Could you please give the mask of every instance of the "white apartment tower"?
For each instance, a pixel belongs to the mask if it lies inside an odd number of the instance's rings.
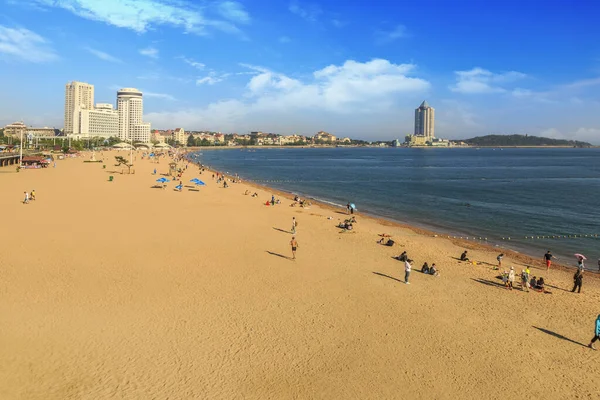
[[[431,141],[434,137],[434,115],[435,111],[434,108],[430,107],[426,101],[423,101],[419,107],[415,111],[415,118],[414,135],[417,136],[425,137],[427,141]]]
[[[127,140],[138,141],[146,143],[150,142],[151,129],[149,123],[145,124],[142,122],[143,112],[143,103],[142,92],[134,88],[122,88],[117,93],[117,100],[118,122],[119,129],[118,136],[121,140]]]
[[[65,93],[65,105],[64,134],[78,134],[82,133],[80,123],[80,110],[90,110],[93,108],[94,100],[94,86],[87,83],[74,81],[66,84]]]

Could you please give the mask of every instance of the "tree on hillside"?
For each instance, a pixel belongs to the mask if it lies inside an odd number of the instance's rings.
[[[131,168],[133,165],[134,164],[129,164],[128,160],[121,156],[115,156],[115,159],[117,163],[115,166],[119,166],[124,165],[128,167],[128,171],[130,175],[131,172]]]
[[[193,136],[193,135],[190,134],[188,137],[187,142],[187,146],[189,147],[193,147],[197,144],[195,144],[195,140]]]

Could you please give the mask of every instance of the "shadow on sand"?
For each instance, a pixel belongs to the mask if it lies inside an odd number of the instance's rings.
[[[373,274],[384,277],[391,279],[400,283],[406,283],[403,281],[398,279],[382,273],[376,272],[372,272]]]
[[[293,232],[289,231],[282,229],[274,227],[273,228],[273,229],[284,233],[290,234]]]
[[[534,326],[532,327],[542,332],[560,339],[585,347],[587,347],[586,345],[579,342],[573,340],[555,332],[545,329]]]
[[[268,254],[282,258],[289,260],[292,260],[292,258],[281,254],[269,251],[266,251]]]
[[[498,288],[505,289],[505,286],[501,283],[496,282],[479,278],[471,278],[471,280],[472,280],[479,283]]]

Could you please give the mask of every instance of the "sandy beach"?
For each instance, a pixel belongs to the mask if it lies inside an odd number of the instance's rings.
[[[57,161],[57,168],[14,172],[12,167],[0,168],[0,206],[3,213],[0,264],[0,399],[409,399],[598,398],[600,352],[586,347],[593,335],[595,319],[599,313],[600,287],[598,277],[586,274],[581,295],[571,293],[573,271],[557,268],[546,274],[542,261],[507,253],[502,266],[514,266],[517,276],[527,263],[533,275],[546,278],[548,293],[505,289],[495,270],[497,251],[474,246],[468,254],[478,265],[458,261],[464,244],[360,215],[353,232],[343,232],[335,226],[346,217],[344,211],[315,205],[305,209],[289,206],[290,200],[282,198],[282,205],[264,206],[273,192],[240,182],[223,189],[191,163],[183,178],[185,185],[196,176],[208,184],[197,191],[174,192],[172,181],[165,190],[151,188],[158,177],[151,172],[167,173],[167,159],[156,165],[138,155],[133,176],[113,172],[114,156],[130,153],[104,152],[107,167],[78,158]],[[404,251],[414,260],[409,285],[404,284],[404,264],[392,258]],[[291,260],[290,248],[292,216],[297,218],[297,260]],[[418,272],[425,261],[438,264],[440,278]],[[380,233],[390,233],[397,243],[392,248],[376,244]],[[21,203],[24,191],[36,190],[37,199],[26,205]],[[244,196],[244,191],[258,192],[258,197]]]

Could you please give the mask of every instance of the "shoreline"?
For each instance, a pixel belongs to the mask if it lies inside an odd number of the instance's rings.
[[[503,253],[511,258],[527,265],[534,266],[542,264],[542,257],[537,258],[530,254],[489,243],[485,243],[454,237],[446,233],[434,230],[428,227],[418,226],[414,224],[404,222],[387,217],[368,212],[358,212],[354,215],[359,215],[383,226],[395,227],[413,232],[414,234],[429,237],[440,238],[448,240],[455,245],[470,250],[479,250],[494,253]],[[267,192],[271,192],[275,195],[292,202],[296,192],[279,189],[242,178],[242,182],[250,186]],[[331,211],[337,214],[342,214],[347,215],[343,206],[337,206],[324,200],[320,200],[309,194],[302,194],[302,196],[308,199],[313,203],[324,209]],[[553,268],[569,272],[573,272],[577,267],[568,265],[563,263],[553,262]],[[209,166],[206,171],[223,174],[229,178],[235,177],[229,172],[219,171]],[[600,268],[596,269],[591,269],[586,266],[586,272],[592,273],[595,278],[600,277]],[[184,154],[185,159],[196,166],[200,166],[200,163],[189,158],[188,155],[197,151],[191,151]],[[240,171],[234,171],[240,176]]]

